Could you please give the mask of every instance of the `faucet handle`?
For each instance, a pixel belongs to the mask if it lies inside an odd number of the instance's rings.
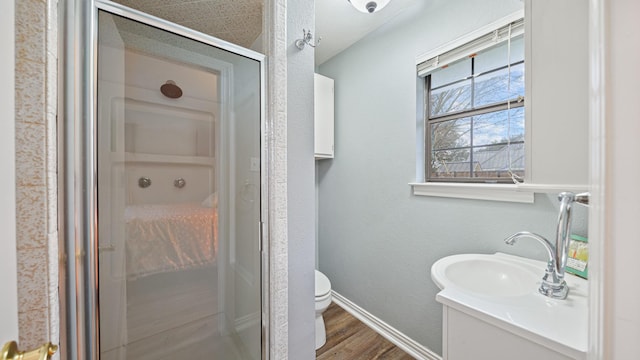
[[[585,205],[589,206],[590,193],[588,192],[583,192],[585,193],[580,193],[575,195],[575,202]]]
[[[562,203],[571,203],[575,201],[575,196],[577,195],[572,192],[562,192],[558,194],[558,201],[560,201]]]

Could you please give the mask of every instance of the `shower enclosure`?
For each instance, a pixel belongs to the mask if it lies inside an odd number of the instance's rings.
[[[107,1],[77,1],[72,9],[66,9],[68,28],[66,33],[65,96],[63,107],[63,186],[65,253],[77,256],[68,257],[64,293],[67,358],[73,359],[131,360],[188,358],[197,359],[260,359],[266,357],[265,264],[262,236],[265,205],[263,163],[264,59],[262,55]]]

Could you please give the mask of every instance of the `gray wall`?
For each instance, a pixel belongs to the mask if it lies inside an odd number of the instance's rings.
[[[335,159],[318,161],[316,178],[318,189],[318,245],[319,269],[331,279],[333,289],[389,324],[437,353],[442,351],[442,307],[434,300],[438,290],[430,278],[430,268],[437,259],[456,253],[493,253],[497,251],[544,259],[544,251],[538,243],[521,241],[514,248],[503,245],[502,238],[521,230],[529,230],[552,238],[557,214],[557,202],[554,195],[536,195],[534,204],[515,204],[499,202],[412,196],[408,183],[416,180],[416,85],[415,60],[417,56],[515,11],[523,6],[519,0],[458,1],[419,2],[409,15],[401,16],[319,67],[319,73],[335,79],[336,108]],[[586,210],[578,209],[575,215],[574,232],[585,235]]]
[[[314,54],[313,49],[308,47],[301,52],[294,45],[295,40],[302,37],[302,29],[314,29],[314,0],[288,0],[287,5],[287,55],[288,60],[287,75],[287,106],[288,148],[287,153],[288,189],[288,219],[289,229],[288,233],[289,283],[289,321],[289,359],[315,359],[314,294],[315,230],[315,209],[313,127],[313,90]]]

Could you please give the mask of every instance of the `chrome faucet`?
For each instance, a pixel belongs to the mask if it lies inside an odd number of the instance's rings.
[[[545,246],[549,259],[547,263],[547,267],[540,286],[538,290],[540,293],[546,296],[558,299],[565,299],[568,294],[569,288],[563,278],[564,274],[560,275],[559,268],[555,258],[556,247],[549,242],[546,238],[537,234],[525,231],[523,231],[512,235],[505,240],[505,243],[509,245],[514,245],[516,241],[521,238],[531,238],[537,240]]]
[[[549,297],[559,299],[566,299],[569,291],[569,288],[564,279],[571,233],[572,205],[576,202],[586,205],[589,203],[589,193],[576,194],[569,192],[562,192],[557,196],[560,203],[560,207],[557,224],[556,233],[556,241],[555,246],[542,236],[527,231],[519,232],[505,239],[505,243],[512,246],[518,238],[532,238],[538,241],[544,245],[549,257],[546,270],[539,291],[542,294]]]
[[[568,192],[563,192],[558,195],[558,199],[560,202],[560,208],[558,216],[556,234],[556,260],[557,272],[561,279],[564,278],[565,269],[566,265],[571,233],[572,205],[576,197],[574,193]]]

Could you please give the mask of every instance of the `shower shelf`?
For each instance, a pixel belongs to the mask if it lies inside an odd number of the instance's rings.
[[[201,156],[163,155],[165,154],[149,154],[125,152],[124,155],[124,159],[126,162],[149,163],[161,163],[182,164],[208,166],[215,166],[215,157]],[[115,159],[118,157],[118,153],[112,153]]]

